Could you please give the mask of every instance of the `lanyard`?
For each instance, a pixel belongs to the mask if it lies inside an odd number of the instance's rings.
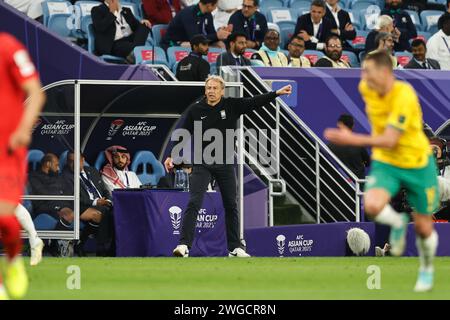
[[[445,38],[446,37],[442,37],[443,40],[450,54],[450,48]]]

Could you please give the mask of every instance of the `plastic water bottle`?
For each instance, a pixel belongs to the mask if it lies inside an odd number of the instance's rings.
[[[189,191],[189,177],[187,173],[183,170],[181,169],[179,169],[175,171],[175,188],[183,189],[185,191]]]

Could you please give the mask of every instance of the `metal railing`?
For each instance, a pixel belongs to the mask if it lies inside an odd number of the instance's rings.
[[[274,130],[276,134],[275,145],[277,164],[277,174],[271,174],[261,169],[256,158],[252,160],[247,149],[246,158],[249,164],[256,166],[264,177],[269,181],[269,185],[281,182],[285,191],[288,191],[309,214],[314,217],[317,223],[323,223],[345,221],[360,221],[361,215],[361,185],[365,181],[358,178],[332,153],[328,147],[298,116],[293,110],[280,99],[275,103],[271,103],[269,107],[262,108],[244,117],[244,129],[269,130]],[[270,91],[271,89],[267,83],[257,75],[253,69],[248,67],[222,67],[221,74],[227,79],[233,78],[235,81],[244,83],[244,96],[252,96]],[[273,225],[273,206],[269,213],[271,225]],[[272,204],[273,197],[285,193],[271,194],[269,198]],[[246,144],[246,149],[253,147]],[[266,148],[259,144],[258,148]]]

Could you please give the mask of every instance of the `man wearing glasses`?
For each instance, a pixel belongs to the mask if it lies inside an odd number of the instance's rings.
[[[233,24],[233,32],[242,32],[246,34],[247,38],[247,48],[252,49],[258,50],[264,41],[264,37],[268,29],[267,25],[267,21],[264,15],[257,11],[259,7],[259,0],[244,0],[243,3],[242,10],[237,11],[230,17],[229,24]]]
[[[289,55],[288,58],[288,65],[292,67],[311,67],[311,63],[310,61],[307,57],[303,56],[302,55],[305,50],[305,43],[303,39],[298,36],[294,36],[291,40],[288,46]]]
[[[338,35],[332,35],[328,37],[325,43],[325,56],[316,62],[315,67],[320,67],[343,68],[349,68],[351,67],[349,63],[341,59],[343,49],[342,48],[342,43]]]

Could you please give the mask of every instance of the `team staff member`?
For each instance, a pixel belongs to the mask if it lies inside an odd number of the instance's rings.
[[[205,192],[212,176],[217,181],[221,191],[226,217],[226,228],[229,256],[249,257],[242,247],[239,237],[239,217],[237,205],[237,185],[235,171],[235,166],[228,161],[234,158],[234,149],[230,155],[226,153],[226,144],[224,144],[224,164],[219,164],[215,162],[206,165],[206,159],[202,159],[201,163],[194,163],[190,183],[190,199],[182,221],[180,243],[173,252],[174,256],[187,257],[192,244],[198,212],[202,205]],[[219,129],[225,142],[226,130],[236,130],[237,121],[240,116],[268,104],[278,96],[291,93],[291,86],[286,86],[275,92],[268,93],[250,98],[224,98],[225,82],[220,76],[211,76],[206,80],[205,89],[205,98],[194,103],[187,109],[184,122],[182,127],[186,129],[193,135],[194,129],[194,122],[201,122],[202,128],[202,136],[209,129]],[[164,163],[167,172],[171,171],[174,167],[173,159],[169,156]],[[203,151],[208,146],[203,143]],[[194,141],[198,138],[193,136]]]
[[[205,81],[208,76],[210,72],[210,64],[202,57],[208,55],[209,45],[209,40],[205,36],[200,34],[193,37],[190,42],[192,51],[191,53],[180,61],[177,67],[176,74],[176,78],[180,81]]]

